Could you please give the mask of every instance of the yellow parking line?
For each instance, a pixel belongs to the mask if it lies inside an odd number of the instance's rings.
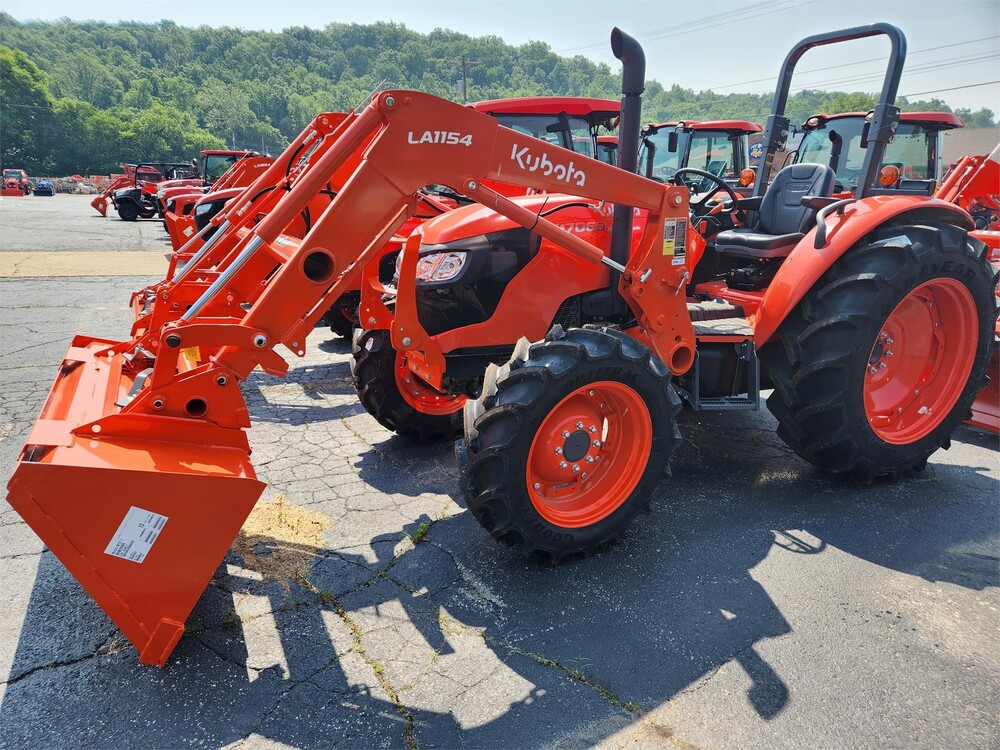
[[[32,252],[11,251],[0,253],[0,278],[65,277],[92,276],[165,276],[168,266],[166,256],[159,252],[70,251]]]

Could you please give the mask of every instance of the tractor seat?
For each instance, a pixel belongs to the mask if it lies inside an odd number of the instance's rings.
[[[715,239],[716,251],[727,255],[758,259],[786,258],[815,220],[816,210],[802,205],[800,200],[806,196],[832,196],[835,174],[827,165],[804,163],[787,166],[778,173],[762,197],[759,210],[757,226],[752,228],[739,228],[720,232]]]

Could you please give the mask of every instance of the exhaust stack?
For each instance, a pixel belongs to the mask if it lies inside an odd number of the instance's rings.
[[[637,40],[615,27],[610,35],[613,54],[622,62],[622,94],[619,130],[618,167],[635,174],[637,168],[641,121],[641,103],[645,77],[645,56],[642,48]],[[623,265],[627,264],[630,253],[632,228],[633,206],[616,204],[612,223],[611,259]],[[617,279],[613,277],[612,286],[615,307],[624,304],[617,292]]]

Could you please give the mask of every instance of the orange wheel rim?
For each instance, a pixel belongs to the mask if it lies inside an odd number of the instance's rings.
[[[536,510],[546,521],[560,527],[575,528],[589,526],[609,516],[622,505],[638,484],[645,470],[651,452],[653,430],[649,410],[641,396],[629,386],[616,381],[600,381],[581,387],[563,398],[542,422],[530,447],[526,472],[528,494]]]
[[[893,310],[877,335],[870,354],[863,388],[866,417],[873,432],[887,443],[900,445],[912,443],[926,436],[938,426],[953,408],[964,389],[972,368],[977,345],[978,318],[975,303],[968,289],[958,281],[947,278],[938,278],[915,287]]]
[[[466,395],[450,395],[441,393],[426,383],[418,376],[411,372],[406,365],[405,355],[397,352],[394,370],[397,386],[402,397],[408,404],[421,413],[437,416],[444,416],[452,414],[463,408],[467,399]]]

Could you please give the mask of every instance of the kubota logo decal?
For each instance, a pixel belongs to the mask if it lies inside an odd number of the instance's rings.
[[[557,179],[583,187],[586,181],[586,176],[583,171],[574,168],[574,162],[570,161],[568,165],[551,161],[545,153],[540,156],[532,155],[529,147],[519,148],[516,144],[512,147],[511,160],[516,161],[521,168],[529,172],[541,171],[544,176],[553,176]]]
[[[463,145],[468,146],[472,146],[472,134],[463,135],[457,132],[451,131],[432,131],[426,130],[418,139],[413,131],[408,131],[408,142],[415,145],[420,144]]]

